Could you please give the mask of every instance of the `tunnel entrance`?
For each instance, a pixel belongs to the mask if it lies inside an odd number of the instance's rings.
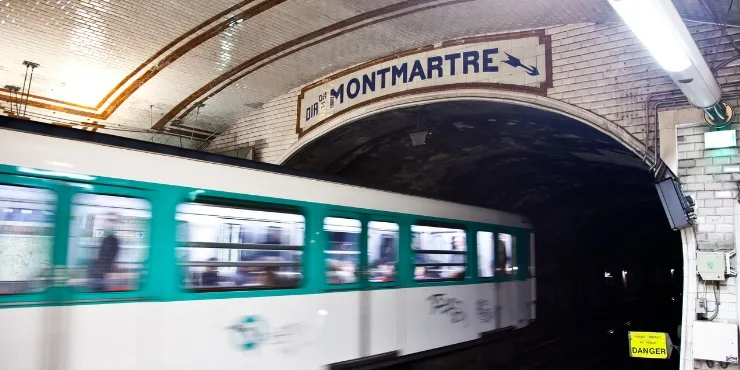
[[[583,122],[551,111],[501,102],[481,101],[448,101],[400,108],[375,114],[337,127],[305,145],[284,162],[284,166],[345,177],[377,188],[513,212],[532,217],[536,233],[537,305],[538,321],[568,321],[580,326],[584,319],[607,315],[624,317],[623,325],[615,334],[629,330],[663,331],[671,333],[677,344],[676,329],[681,320],[682,254],[680,233],[671,230],[654,187],[649,166],[623,144]],[[637,302],[650,318],[641,323],[633,322],[627,308],[631,302]],[[429,132],[424,145],[414,145],[409,135],[421,131]],[[618,350],[624,356],[627,347],[620,342]]]

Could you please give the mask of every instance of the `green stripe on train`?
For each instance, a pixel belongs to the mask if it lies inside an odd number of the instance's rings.
[[[75,180],[59,176],[30,175],[14,166],[0,165],[0,184],[49,189],[57,194],[56,225],[69,225],[72,196],[79,193],[97,193],[144,198],[151,203],[152,217],[150,221],[150,247],[144,268],[148,272],[137,291],[91,293],[78,291],[66,286],[48,288],[44,292],[12,295],[0,295],[0,308],[9,308],[50,305],[126,303],[145,301],[173,301],[298,295],[345,291],[477,284],[528,279],[530,254],[529,245],[530,229],[493,225],[449,219],[398,213],[244,194],[190,188],[186,187],[97,176],[85,181]],[[177,246],[175,212],[179,204],[196,200],[201,197],[216,198],[240,204],[258,203],[299,209],[306,219],[306,233],[302,267],[303,279],[299,288],[218,292],[194,292],[181,288],[182,277],[176,262],[175,250]],[[327,285],[325,276],[323,218],[330,215],[340,215],[364,219],[392,220],[400,225],[397,281],[390,285],[341,287]],[[467,270],[465,279],[458,281],[418,282],[413,279],[414,270],[410,226],[418,221],[430,221],[463,225],[466,230],[467,252]],[[512,277],[498,276],[491,278],[478,278],[477,273],[477,231],[486,231],[508,233],[516,236],[515,253],[517,270]],[[69,235],[69,227],[54,227],[53,265],[66,265]]]

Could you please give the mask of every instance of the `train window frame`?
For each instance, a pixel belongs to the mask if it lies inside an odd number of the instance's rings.
[[[27,177],[23,176],[11,176],[0,173],[0,185],[19,188],[31,188],[50,192],[54,197],[54,225],[52,233],[52,243],[49,256],[49,275],[40,277],[42,288],[35,290],[0,294],[0,306],[10,306],[41,303],[50,300],[49,294],[54,286],[52,280],[55,268],[55,254],[59,248],[59,235],[63,228],[57,226],[61,217],[61,205],[64,201],[63,193],[60,188],[58,182],[51,180]]]
[[[366,231],[364,251],[367,272],[363,278],[370,287],[394,287],[399,285],[401,281],[401,271],[403,268],[401,262],[402,237],[403,223],[399,220],[393,217],[389,217],[374,215],[370,215],[364,222]],[[372,271],[371,264],[372,262],[369,257],[370,249],[370,224],[373,222],[391,224],[395,224],[397,228],[397,240],[395,261],[394,270],[395,268],[394,280],[383,282],[374,281],[370,280],[369,275]]]
[[[220,196],[196,197],[191,197],[179,199],[176,205],[174,213],[175,228],[174,261],[179,279],[175,286],[180,292],[194,294],[218,292],[235,293],[250,293],[264,291],[292,291],[305,288],[308,271],[307,260],[310,221],[307,211],[302,207],[258,201],[244,200]],[[177,256],[180,248],[198,248],[186,246],[191,242],[183,242],[178,234],[180,223],[178,216],[181,212],[180,206],[191,204],[231,209],[286,214],[300,216],[303,220],[303,230],[302,234],[303,242],[302,246],[292,245],[266,248],[265,244],[253,243],[194,242],[200,244],[225,244],[237,246],[251,246],[247,248],[222,248],[220,249],[243,251],[243,250],[300,251],[301,255],[299,262],[281,263],[249,263],[249,266],[289,266],[299,268],[301,276],[296,284],[281,286],[274,285],[246,286],[241,285],[218,287],[199,287],[185,284],[187,275],[183,273],[183,267],[196,266],[205,266],[212,262],[204,261],[190,261],[183,265]],[[240,264],[232,261],[224,263],[217,261],[219,267],[238,267],[247,263]]]
[[[324,291],[337,291],[394,288],[402,285],[402,271],[406,269],[401,261],[403,236],[405,224],[402,218],[392,215],[365,212],[333,208],[328,208],[321,216],[318,225],[321,235],[321,240],[322,275],[321,279]],[[328,235],[324,227],[325,218],[339,218],[356,220],[360,222],[361,228],[359,243],[358,247],[359,251],[357,279],[354,283],[332,284],[327,281],[326,250],[329,244]],[[398,228],[398,241],[394,281],[372,281],[369,277],[371,270],[369,256],[369,239],[370,235],[369,228],[371,222],[388,223],[395,224]]]
[[[157,265],[154,245],[158,236],[156,225],[157,212],[156,207],[157,201],[155,195],[152,191],[138,188],[113,186],[97,184],[66,183],[70,190],[66,200],[69,212],[71,213],[75,196],[79,194],[88,194],[129,198],[134,198],[145,201],[149,204],[150,216],[147,223],[148,235],[147,257],[142,263],[142,272],[138,279],[137,289],[118,291],[107,291],[93,292],[74,288],[68,289],[69,301],[75,301],[124,300],[140,300],[153,296],[152,267]],[[68,268],[68,258],[70,247],[71,230],[73,218],[70,214],[70,217],[64,219],[67,225],[64,236],[64,249],[61,264]]]
[[[532,278],[530,268],[531,263],[530,244],[530,233],[533,230],[519,229],[515,229],[508,232],[517,239],[513,250],[515,251],[515,265],[517,268],[513,276],[513,280],[520,281],[524,281]]]
[[[497,274],[495,272],[495,267],[492,266],[491,276],[480,276],[480,243],[479,233],[490,233],[496,238],[498,233],[492,225],[486,225],[486,226],[474,228],[472,231],[474,235],[475,241],[475,265],[476,271],[475,275],[476,279],[480,282],[496,282],[498,278]],[[493,253],[495,250],[492,250]]]
[[[512,248],[512,272],[509,274],[496,272],[494,266],[494,277],[493,281],[498,282],[505,282],[526,280],[526,276],[521,276],[526,273],[526,266],[522,267],[523,261],[521,246],[520,244],[525,241],[522,236],[525,232],[521,229],[503,226],[495,226],[492,228],[486,228],[479,230],[482,231],[493,232],[496,236],[496,240],[498,240],[500,234],[506,234],[512,236],[514,242]]]
[[[471,252],[471,227],[464,223],[452,221],[441,221],[419,218],[412,221],[408,228],[409,236],[409,246],[411,262],[411,281],[416,285],[432,285],[436,283],[464,283],[472,277],[471,273],[470,262],[473,254]],[[456,230],[461,231],[465,236],[465,251],[462,253],[455,253],[452,251],[440,251],[432,250],[420,251],[414,248],[414,226],[429,227]],[[417,279],[415,275],[417,267],[425,267],[427,266],[463,266],[465,270],[461,277],[457,278],[423,279]],[[462,263],[417,263],[415,257],[420,254],[464,255],[466,260]]]
[[[362,214],[344,211],[330,210],[321,216],[319,222],[322,238],[321,258],[323,269],[322,280],[326,291],[349,290],[356,290],[361,288],[363,285],[363,262],[367,257],[363,251],[366,250],[366,239],[368,235],[367,227],[366,216]],[[357,251],[358,258],[355,268],[355,281],[347,283],[333,284],[329,283],[328,278],[329,271],[326,265],[328,249],[330,245],[329,234],[325,227],[325,221],[330,218],[353,220],[358,221],[360,225],[360,231],[358,240]]]

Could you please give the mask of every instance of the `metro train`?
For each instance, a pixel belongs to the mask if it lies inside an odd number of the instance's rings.
[[[319,369],[364,366],[432,354],[462,343],[473,344],[490,334],[525,327],[535,319],[534,229],[525,216],[358,186],[272,165],[113,136],[0,116],[0,368],[16,370]]]

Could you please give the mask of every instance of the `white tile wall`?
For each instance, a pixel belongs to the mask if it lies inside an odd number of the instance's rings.
[[[381,21],[311,46],[246,76],[208,101],[195,123],[193,114],[187,117],[188,123],[207,130],[233,124],[250,112],[249,106],[267,102],[295,88],[330,72],[398,51],[459,37],[516,29],[557,25],[587,18],[593,21],[612,20],[614,16],[606,3],[594,4],[587,0],[570,0],[566,2],[503,0],[450,1],[446,0],[407,1],[395,0],[286,0],[253,17],[222,31],[167,65],[156,66],[159,61],[178,47],[239,12],[273,0],[240,1],[236,0],[157,2],[138,0],[49,0],[33,1],[1,0],[0,5],[0,34],[4,35],[0,49],[0,85],[22,85],[24,69],[20,62],[27,59],[41,64],[34,77],[33,93],[48,98],[95,107],[108,91],[163,47],[214,15],[238,4],[233,11],[168,49],[164,54],[147,64],[135,77],[153,69],[158,73],[143,84],[105,121],[33,107],[29,107],[30,117],[47,121],[96,121],[111,126],[125,126],[139,129],[149,127],[177,104],[221,74],[273,47],[287,43],[320,28],[335,24],[339,26],[335,34],[369,22]],[[347,19],[390,5],[398,5],[398,10],[380,19],[373,17],[344,24]],[[301,47],[319,40],[318,35],[294,46]],[[0,102],[0,114],[9,107],[7,103]],[[89,113],[101,113],[93,109],[82,109]],[[111,131],[123,135],[141,135]]]
[[[614,122],[639,140],[644,140],[645,124],[645,101],[650,94],[674,90],[674,85],[644,49],[626,26],[619,24],[570,24],[547,29],[547,33],[552,37],[553,53],[553,88],[548,90],[548,97],[562,101],[590,111]],[[295,115],[295,107],[284,107],[280,108],[280,117],[268,122],[254,123],[267,114],[254,112],[242,119],[226,133],[212,143],[209,150],[221,150],[260,140],[266,140],[264,150],[260,155],[261,161],[276,162],[282,154],[277,148],[287,148],[299,139],[294,131],[295,121],[285,115]],[[716,32],[711,25],[690,24],[690,28],[699,46],[712,51],[716,43]],[[719,82],[726,82],[733,78],[740,80],[740,66],[719,72]],[[698,156],[702,148],[694,144],[694,150],[686,152],[684,156]],[[296,96],[298,90],[275,99],[281,102]],[[722,43],[719,50],[732,50],[730,45]],[[730,34],[740,33],[740,29],[731,29]],[[279,147],[271,144],[280,141]]]
[[[683,279],[688,285],[687,305],[684,309],[684,324],[687,328],[687,338],[690,338],[692,321],[695,316],[695,302],[698,297],[705,297],[710,308],[716,307],[715,296],[711,285],[706,286],[696,277],[695,250],[718,250],[729,251],[736,250],[735,230],[740,214],[740,207],[737,203],[737,182],[740,178],[739,173],[724,173],[724,167],[740,163],[740,156],[737,148],[714,149],[704,150],[703,134],[709,130],[705,125],[698,123],[678,125],[676,130],[678,146],[678,174],[685,192],[696,199],[697,216],[695,234],[688,230],[682,232],[689,262]],[[737,278],[732,277],[720,285],[720,299],[719,312],[715,320],[738,323],[737,290]],[[683,344],[686,348],[684,369],[709,369],[708,365],[703,361],[692,361],[690,357],[690,341]],[[732,365],[728,368],[738,369],[737,365]],[[740,125],[736,123],[732,125],[737,129]],[[732,105],[738,101],[730,101]]]

